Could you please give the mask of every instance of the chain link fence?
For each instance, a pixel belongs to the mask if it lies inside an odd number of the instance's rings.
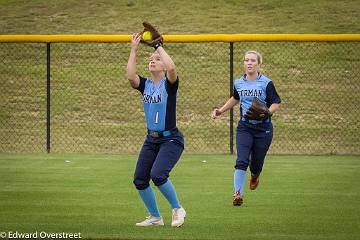
[[[50,142],[47,142],[47,78],[46,43],[0,43],[0,153],[31,153],[46,152],[48,143],[52,153],[92,153],[131,154],[138,153],[146,133],[146,128],[140,93],[131,88],[126,78],[126,66],[130,48],[128,43],[51,43],[50,58]],[[360,114],[359,104],[360,94],[360,42],[234,42],[233,47],[233,75],[235,81],[243,72],[243,56],[246,51],[252,49],[262,53],[264,58],[263,73],[273,80],[282,100],[281,109],[273,116],[274,132],[273,144],[270,149],[270,154],[360,154],[360,124],[357,118]],[[177,110],[177,125],[184,134],[186,153],[228,153],[237,148],[231,145],[231,126],[232,124],[234,137],[239,114],[238,106],[234,108],[234,123],[230,122],[230,112],[225,113],[219,120],[211,120],[210,115],[213,107],[222,105],[229,97],[231,87],[230,76],[230,43],[222,42],[203,42],[199,43],[167,43],[166,48],[176,64],[180,82]],[[140,75],[148,76],[147,64],[152,49],[141,46],[138,52],[137,70]]]

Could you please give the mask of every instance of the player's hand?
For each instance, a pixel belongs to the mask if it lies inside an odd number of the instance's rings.
[[[142,34],[143,33],[137,33],[132,35],[131,44],[131,49],[136,50],[138,49],[140,42]]]
[[[215,108],[212,113],[211,115],[212,119],[215,119],[221,115],[223,113],[217,108]]]

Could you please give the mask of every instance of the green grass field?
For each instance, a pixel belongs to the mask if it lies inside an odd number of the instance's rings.
[[[244,206],[234,208],[231,204],[233,167],[235,156],[223,155],[184,155],[171,174],[171,179],[176,187],[181,201],[188,213],[185,225],[177,230],[170,227],[171,216],[169,206],[159,191],[155,189],[160,210],[165,220],[165,226],[153,228],[137,228],[133,224],[145,217],[146,212],[132,183],[132,176],[136,161],[136,155],[14,155],[0,154],[0,217],[0,232],[14,232],[31,233],[37,231],[79,233],[86,239],[258,239],[303,239],[320,240],[358,239],[360,232],[360,204],[360,178],[358,174],[360,167],[359,157],[351,156],[269,156],[266,161],[259,188],[255,191],[245,190]]]

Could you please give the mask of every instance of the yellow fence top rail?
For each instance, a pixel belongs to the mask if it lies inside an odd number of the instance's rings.
[[[256,41],[260,42],[265,41],[306,41],[311,42],[344,41],[360,41],[360,34],[201,34],[199,35],[164,35],[164,41],[167,42],[243,42]],[[0,42],[43,42],[47,43],[56,42],[129,42],[131,39],[131,35],[0,35]]]

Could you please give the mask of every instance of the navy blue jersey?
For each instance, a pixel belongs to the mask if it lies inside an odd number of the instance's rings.
[[[177,93],[179,82],[178,77],[174,84],[171,84],[166,77],[160,80],[159,84],[155,84],[151,79],[139,76],[140,80],[139,86],[137,89],[142,93],[143,97],[144,109],[146,120],[148,130],[160,132],[170,130],[176,127],[176,101]]]
[[[238,79],[234,81],[234,95],[233,93],[234,98],[240,101],[240,121],[243,121],[247,123],[253,124],[266,123],[271,121],[270,118],[262,121],[245,119],[244,115],[252,104],[253,97],[257,97],[260,101],[264,103],[269,107],[274,103],[280,103],[281,100],[277,92],[273,83],[270,79],[263,75],[259,75],[256,80],[246,80],[246,75],[243,75]]]

